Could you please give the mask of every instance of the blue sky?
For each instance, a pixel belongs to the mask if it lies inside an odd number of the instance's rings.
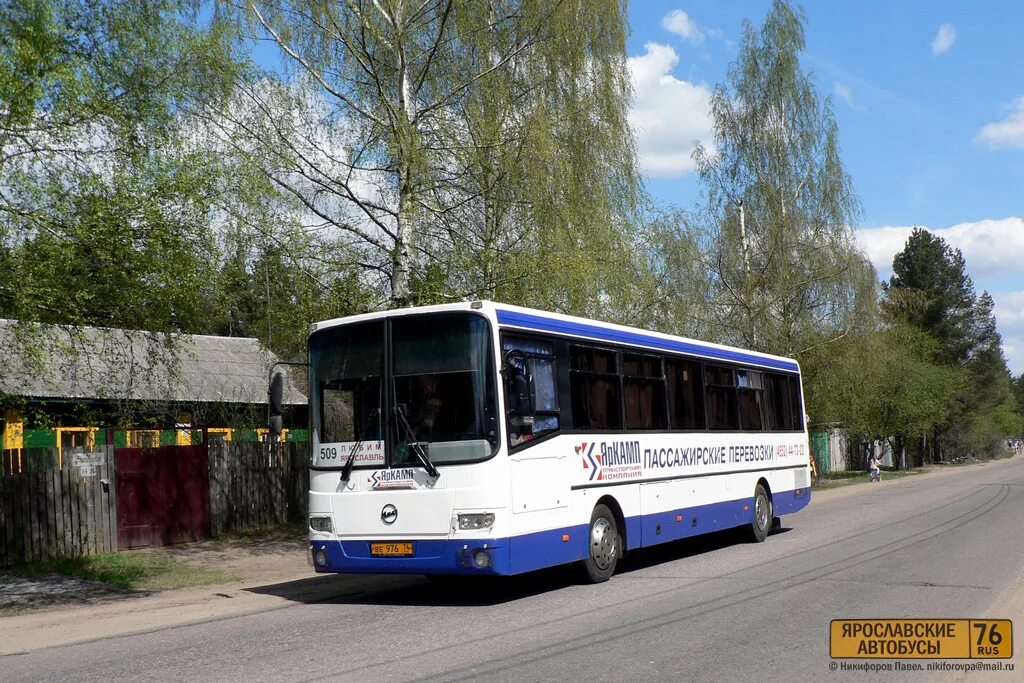
[[[888,277],[892,256],[901,249],[912,225],[928,228],[962,250],[975,285],[992,293],[1007,358],[1014,375],[1024,372],[1024,72],[1024,2],[832,2],[804,2],[807,50],[802,61],[822,93],[832,96],[844,160],[865,209],[857,236],[882,277]],[[657,201],[692,208],[699,188],[689,157],[693,139],[711,140],[706,101],[736,56],[744,18],[759,26],[771,5],[768,0],[738,2],[633,0],[629,10],[632,32],[628,47],[635,91],[632,118],[648,189]]]

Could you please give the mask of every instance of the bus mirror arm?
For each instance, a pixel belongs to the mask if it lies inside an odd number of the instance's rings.
[[[529,366],[525,354],[518,350],[512,349],[505,354],[505,366],[504,371],[509,379],[510,395],[510,407],[519,419],[532,421],[535,411],[534,407],[532,383],[527,371]]]
[[[515,411],[518,416],[524,418],[533,416],[534,412],[531,397],[532,399],[528,378],[523,374],[516,374],[513,379],[513,391],[514,395],[513,406]]]

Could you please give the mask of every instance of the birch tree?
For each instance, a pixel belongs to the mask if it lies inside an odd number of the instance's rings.
[[[714,149],[699,147],[694,151],[706,197],[703,209],[707,265],[713,279],[712,308],[721,328],[733,342],[771,352],[796,355],[839,340],[877,312],[875,272],[855,243],[853,228],[861,212],[851,179],[841,161],[837,128],[828,99],[822,100],[809,76],[801,68],[799,58],[805,46],[803,15],[786,2],[776,0],[760,29],[746,24],[738,58],[730,67],[726,84],[715,89],[711,109],[715,129]]]
[[[421,301],[492,295],[521,300],[527,279],[536,284],[579,264],[579,247],[590,235],[613,234],[622,227],[621,212],[639,193],[625,115],[629,95],[625,67],[625,10],[620,0],[544,2],[527,0],[352,0],[335,2],[249,0],[246,10],[257,30],[281,47],[294,83],[304,85],[294,100],[310,117],[277,118],[251,131],[273,152],[273,181],[351,244],[364,248],[363,269],[379,275],[389,304],[399,306]],[[268,112],[268,88],[261,81],[243,86],[255,109]],[[536,260],[536,248],[561,256],[543,270]],[[592,273],[561,281],[590,281]],[[570,291],[561,304],[574,306]]]

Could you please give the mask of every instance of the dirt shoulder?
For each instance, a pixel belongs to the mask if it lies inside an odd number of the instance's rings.
[[[213,568],[234,576],[237,580],[191,588],[158,591],[114,589],[103,584],[53,575],[28,578],[14,576],[0,577],[0,597],[9,607],[0,619],[0,655],[10,655],[48,647],[164,628],[181,624],[268,610],[291,604],[329,577],[316,577],[306,560],[306,539],[282,533],[259,539],[229,539],[135,551],[139,553],[158,553],[193,565]],[[273,589],[295,584],[292,591]]]

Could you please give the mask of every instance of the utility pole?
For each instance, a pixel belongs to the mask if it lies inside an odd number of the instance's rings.
[[[749,256],[749,248],[745,225],[745,214],[743,201],[742,198],[737,200],[739,215],[741,246],[744,265],[744,278],[742,290],[744,298],[756,296],[751,289],[751,276]],[[758,339],[756,323],[753,318],[751,307],[753,302],[748,300],[746,303],[748,312],[748,323],[750,327],[751,340],[756,348]]]
[[[272,344],[271,299],[269,269],[269,248],[263,253],[265,254],[264,261],[265,286],[266,302],[267,330],[267,347],[270,348]]]
[[[743,199],[737,200],[739,212],[739,220],[742,252],[745,270],[745,274],[749,279],[750,273],[750,268],[747,237],[745,227],[745,216]]]

